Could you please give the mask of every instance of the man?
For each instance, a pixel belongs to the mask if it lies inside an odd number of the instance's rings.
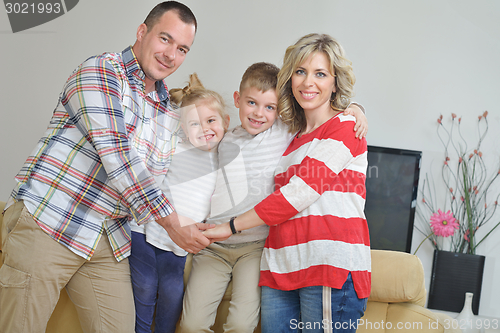
[[[170,163],[179,116],[171,107],[163,80],[181,65],[190,49],[196,33],[196,20],[189,7],[174,1],[167,1],[156,6],[137,30],[137,39],[132,48],[128,47],[121,53],[109,53],[90,58],[80,65],[66,83],[47,130],[17,176],[18,183],[7,204],[4,218],[7,234],[4,244],[4,264],[0,269],[0,331],[5,332],[43,332],[64,286],[76,306],[84,332],[133,332],[135,315],[128,261],[130,250],[130,228],[127,221],[133,217],[140,223],[153,219],[163,226],[175,242],[187,251],[195,253],[210,243],[199,230],[202,226],[181,227],[176,213],[158,186]]]

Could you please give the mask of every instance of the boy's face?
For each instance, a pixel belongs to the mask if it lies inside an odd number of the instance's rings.
[[[278,98],[275,90],[271,89],[263,92],[254,87],[249,87],[240,92],[236,91],[234,94],[234,103],[235,107],[239,108],[239,115],[242,127],[250,134],[255,135],[265,131],[273,125],[277,117],[277,110]]]
[[[222,118],[217,110],[214,110],[202,104],[203,105],[191,105],[186,108],[183,121],[181,125],[188,138],[192,145],[199,149],[207,151],[215,148],[224,136],[224,133],[229,124],[229,116],[225,119]]]

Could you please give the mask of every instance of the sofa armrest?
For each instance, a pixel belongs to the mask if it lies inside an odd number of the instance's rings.
[[[394,251],[375,250],[371,250],[372,266],[372,288],[369,301],[394,303],[403,302],[410,302],[425,307],[426,295],[424,271],[420,260],[417,256],[406,253]]]
[[[455,327],[457,328],[453,328],[453,322],[455,319],[445,314],[438,313],[434,313],[434,314],[437,318],[440,324],[445,328],[444,333],[462,333],[462,330],[458,328],[458,323]]]

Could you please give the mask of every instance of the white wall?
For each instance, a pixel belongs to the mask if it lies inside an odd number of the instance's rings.
[[[500,2],[496,0],[428,0],[411,1],[391,0],[321,0],[310,2],[295,0],[270,1],[266,0],[185,0],[199,19],[199,29],[194,46],[183,66],[168,79],[169,87],[183,85],[191,71],[196,71],[206,86],[220,92],[229,102],[245,68],[255,61],[270,61],[280,66],[285,48],[307,32],[328,32],[342,43],[353,63],[357,77],[356,99],[367,108],[370,123],[369,144],[423,151],[423,175],[433,163],[438,163],[442,150],[435,133],[437,116],[454,112],[463,116],[467,135],[474,139],[476,116],[485,110],[489,111],[490,132],[484,149],[493,167],[498,164],[500,149],[495,143],[500,140]],[[120,51],[135,41],[135,30],[156,2],[151,0],[81,0],[75,8],[60,18],[22,33],[11,33],[6,13],[0,10],[0,67],[1,117],[0,142],[2,153],[0,180],[0,200],[6,200],[14,184],[13,178],[45,128],[64,82],[74,68],[88,56],[108,51]],[[496,231],[478,252],[487,255],[480,314],[500,317],[500,286],[495,282],[500,276],[500,231]],[[417,252],[424,265],[428,282],[431,268],[432,248],[428,243]],[[414,250],[423,237],[415,233]],[[239,123],[233,109],[233,125]]]

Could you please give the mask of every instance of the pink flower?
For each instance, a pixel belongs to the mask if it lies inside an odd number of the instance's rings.
[[[483,117],[486,118],[488,114],[488,111],[486,111],[483,113]]]
[[[431,227],[435,235],[444,237],[448,237],[452,235],[459,226],[450,210],[444,214],[439,208],[438,212],[433,214],[431,217]]]

